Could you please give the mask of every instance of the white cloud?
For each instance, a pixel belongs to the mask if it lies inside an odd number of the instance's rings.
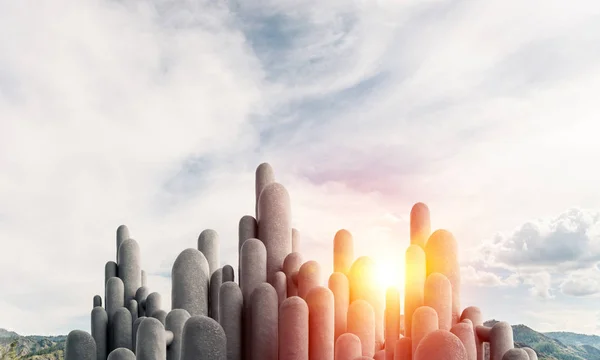
[[[187,174],[186,160],[213,154],[225,154],[254,146],[255,139],[248,123],[254,110],[261,102],[262,71],[240,33],[229,25],[223,9],[202,7],[203,14],[213,20],[212,28],[175,28],[160,24],[151,3],[139,2],[138,7],[102,1],[81,3],[25,2],[0,3],[0,45],[4,50],[0,58],[0,151],[2,214],[0,234],[5,252],[16,256],[5,256],[0,267],[3,284],[10,284],[0,295],[17,303],[19,291],[35,299],[47,298],[50,306],[25,308],[34,315],[29,323],[13,312],[2,312],[0,324],[24,333],[66,332],[70,318],[87,314],[93,294],[102,293],[103,263],[114,258],[114,230],[122,223],[128,224],[141,245],[147,270],[164,260],[157,244],[180,240],[169,255],[183,249],[183,237],[191,235],[188,246],[195,246],[195,237],[205,224],[180,220],[163,211],[168,208],[174,213],[185,199],[167,184],[175,178],[204,176]],[[186,9],[173,9],[163,16],[185,16]],[[162,233],[161,226],[172,228]],[[197,201],[197,194],[187,194]],[[53,321],[60,316],[66,321]]]
[[[530,323],[536,323],[540,325],[533,330],[544,332],[564,331],[588,334],[592,334],[597,332],[597,318],[599,314],[596,310],[578,309],[574,308],[566,309],[560,305],[549,305],[544,309],[529,309],[523,312],[523,321],[527,320]]]
[[[597,233],[600,228],[600,215],[594,211],[575,209],[571,209],[551,218],[528,221],[511,232],[499,233],[469,253],[473,269],[487,269],[496,272],[510,273],[514,279],[521,279],[524,285],[529,285],[530,294],[541,299],[553,299],[557,290],[565,295],[578,297],[592,295],[600,292],[599,271],[597,267],[600,259],[600,238]]]
[[[538,268],[552,265],[561,268],[588,266],[592,265],[600,260],[600,238],[597,233],[600,228],[600,213],[577,209],[570,209],[554,218],[527,222],[510,234],[499,234],[493,239],[482,245],[480,251],[490,263],[511,268]]]
[[[594,295],[600,293],[600,271],[596,268],[588,269],[570,272],[560,285],[560,290],[566,295],[577,296],[575,297]]]
[[[492,233],[531,218],[548,218],[568,207],[600,208],[597,186],[600,176],[595,165],[599,68],[597,1],[586,1],[575,8],[557,0],[507,6],[505,2],[435,1],[295,1],[136,1],[0,1],[0,211],[0,238],[4,255],[0,267],[0,295],[0,325],[24,333],[64,333],[75,327],[87,327],[92,295],[102,292],[104,262],[114,259],[115,228],[124,222],[141,245],[144,268],[151,274],[167,273],[178,252],[195,245],[198,234],[205,228],[217,229],[222,239],[223,263],[237,263],[237,221],[254,210],[253,170],[262,161],[272,162],[277,178],[290,189],[295,225],[300,229],[305,257],[319,261],[330,270],[332,237],[339,228],[351,229],[357,240],[357,252],[388,261],[391,253],[401,258],[408,241],[407,215],[413,202],[425,201],[432,210],[432,225],[454,231],[463,251]],[[562,292],[577,293],[579,278],[563,279],[540,271],[544,258],[561,259],[563,265],[592,265],[599,232],[594,214],[570,213],[552,222],[535,222],[518,234],[505,236],[489,251],[507,266],[530,266],[517,274],[496,274],[494,269],[465,268],[470,280],[478,284],[524,284],[538,295],[559,302],[554,282],[562,282]],[[166,278],[156,275],[149,277],[150,288],[161,292],[167,310],[169,289]],[[573,242],[566,246],[549,233],[568,235]]]
[[[551,274],[547,272],[539,272],[530,275],[524,279],[524,283],[531,286],[529,293],[536,297],[543,299],[551,299],[555,296],[551,290]]]
[[[471,285],[476,286],[490,287],[515,286],[519,284],[519,278],[513,274],[505,278],[503,278],[496,274],[492,272],[485,271],[476,269],[476,268],[470,265],[465,266],[461,266],[461,282]]]

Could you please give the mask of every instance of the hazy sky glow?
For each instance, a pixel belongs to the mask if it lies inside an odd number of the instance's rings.
[[[190,0],[0,0],[0,320],[0,326],[25,334],[65,334],[73,328],[88,330],[93,294],[103,294],[104,263],[115,258],[115,232],[118,225],[127,224],[140,247],[151,290],[161,292],[167,311],[170,305],[170,268],[179,251],[195,246],[198,233],[213,227],[221,235],[223,264],[237,264],[237,225],[240,217],[254,212],[254,169],[267,160],[291,195],[294,224],[301,232],[303,257],[319,261],[328,274],[332,270],[332,236],[343,227],[354,233],[357,255],[369,255],[383,263],[403,262],[408,239],[408,214],[413,203],[421,200],[431,207],[433,227],[450,229],[459,241],[463,268],[463,306],[480,305],[486,317],[526,324],[540,331],[564,330],[598,334],[600,283],[600,193],[598,103],[600,79],[600,1],[580,0],[576,6],[563,0],[535,0],[523,2],[460,0],[236,0],[222,1]]]

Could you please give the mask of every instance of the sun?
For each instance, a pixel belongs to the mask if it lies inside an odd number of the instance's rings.
[[[394,287],[400,291],[402,291],[404,286],[404,270],[402,265],[398,261],[394,261],[389,259],[381,259],[376,262],[377,273],[377,278],[376,280],[379,286],[383,289],[387,289],[390,287]]]

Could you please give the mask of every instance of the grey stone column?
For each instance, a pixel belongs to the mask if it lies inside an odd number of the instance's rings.
[[[243,360],[242,351],[243,340],[242,336],[243,332],[243,298],[241,290],[237,284],[233,282],[226,282],[221,285],[219,300],[219,321],[225,333],[227,341],[227,360]]]
[[[171,343],[167,348],[167,360],[180,360],[181,358],[182,345],[183,329],[186,321],[190,318],[190,314],[186,310],[180,309],[176,309],[169,312],[166,318],[165,325],[165,329],[173,333],[173,339]]]
[[[159,320],[147,316],[139,325],[136,338],[136,360],[166,360],[166,334],[164,326]]]
[[[288,254],[292,252],[291,211],[290,199],[287,191],[280,183],[271,183],[264,188],[260,195],[258,205],[258,237],[265,245],[267,252],[267,281],[271,282],[275,273],[281,269],[285,258]]]
[[[132,321],[132,323],[136,321],[139,316],[139,312],[137,300],[133,299],[129,301],[128,307],[127,307],[130,312]]]
[[[523,349],[519,348],[514,348],[516,349],[510,349],[503,355],[502,360],[530,360],[528,353]]]
[[[154,314],[154,312],[161,310],[162,304],[162,298],[159,292],[153,292],[148,295],[145,302],[145,313],[146,317],[152,317]]]
[[[132,349],[134,353],[137,353],[136,347],[137,345],[137,331],[139,328],[139,326],[144,319],[146,319],[146,317],[145,316],[141,316],[136,319],[133,323],[132,328],[132,345],[133,349]]]
[[[108,357],[108,360],[134,360],[136,359],[135,355],[131,350],[124,348],[118,348],[114,350],[113,350]]]
[[[108,352],[107,353],[108,341],[108,316],[106,310],[100,306],[95,306],[91,313],[91,334],[95,342],[97,354],[96,357],[97,360],[106,360]]]
[[[108,261],[105,265],[105,287],[108,282],[108,280],[112,277],[118,277],[118,267],[117,263],[112,261]],[[106,295],[106,288],[105,290],[105,297]]]
[[[173,266],[172,273],[172,309],[185,309],[192,317],[200,315],[208,316],[209,312],[209,265],[203,253],[195,249],[189,248],[180,253]]]
[[[240,272],[241,250],[243,245],[245,241],[249,239],[258,237],[258,225],[256,220],[253,216],[245,215],[240,219],[238,227],[238,282],[241,283],[241,270]]]
[[[260,284],[267,281],[267,269],[266,265],[267,259],[267,253],[265,245],[259,239],[247,239],[243,246],[242,245],[240,263],[241,267],[240,286],[245,302],[250,302],[250,296],[256,287]]]
[[[116,310],[113,316],[113,335],[114,347],[115,349],[120,348],[132,349],[132,320],[130,311],[126,307],[121,307]]]
[[[262,283],[256,287],[252,294],[250,299],[251,319],[251,335],[249,338],[251,342],[250,351],[250,360],[278,360],[278,299],[277,294],[273,286],[268,283]]]
[[[251,300],[251,296],[256,287],[267,281],[267,270],[266,266],[267,260],[267,255],[265,246],[259,239],[247,239],[243,245],[241,250],[240,265],[240,287],[244,301],[244,311],[243,322],[244,332],[243,343],[244,353],[248,358],[251,354],[250,349],[251,344],[252,322],[252,313],[250,309]],[[251,360],[247,358],[244,360]]]
[[[199,234],[198,241],[198,250],[202,252],[206,259],[208,263],[209,267],[209,276],[211,276],[216,270],[220,268],[220,243],[218,234],[215,230],[211,229],[206,229]]]
[[[119,260],[119,255],[120,257],[119,251],[121,244],[126,240],[130,238],[130,233],[128,228],[124,225],[121,225],[117,228],[116,233],[116,261],[118,264]]]
[[[221,326],[213,319],[206,316],[191,316],[185,323],[182,338],[182,347],[181,360],[226,360],[226,336]]]
[[[96,360],[97,353],[95,341],[89,333],[79,330],[72,330],[67,337],[65,347],[65,360]]]
[[[117,277],[111,277],[108,281],[106,287],[106,310],[108,318],[108,345],[107,352],[109,353],[115,348],[114,343],[114,325],[113,318],[115,313],[119,308],[124,307],[124,287],[123,283],[121,279]]]
[[[134,299],[137,289],[142,286],[141,276],[140,255],[140,249],[138,243],[133,239],[125,239],[120,246],[119,251],[118,274],[124,284],[124,303],[128,304],[131,299]]]
[[[215,321],[219,322],[219,298],[220,288],[223,281],[223,269],[219,268],[213,272],[210,279],[209,288],[209,316],[215,320]]]
[[[138,317],[145,316],[145,304],[149,293],[149,289],[147,287],[143,286],[136,290],[135,300],[137,301],[138,305]]]
[[[230,265],[225,265],[222,270],[223,275],[222,276],[222,282],[224,283],[230,281],[230,282],[234,282],[235,280],[235,275],[233,267]]]
[[[529,357],[529,360],[538,360],[538,357],[536,352],[532,349],[528,347],[524,347],[523,350],[526,351]]]
[[[275,178],[273,169],[270,164],[266,163],[261,163],[257,168],[255,172],[255,215],[258,220],[259,209],[258,211],[259,203],[259,199],[262,192],[266,186],[274,182],[275,182]]]
[[[160,310],[156,310],[152,315],[152,317],[160,321],[163,325],[164,327],[166,324],[166,318],[168,314],[167,313],[165,310],[159,309]]]

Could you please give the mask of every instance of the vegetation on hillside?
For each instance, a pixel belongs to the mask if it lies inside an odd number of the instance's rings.
[[[515,347],[530,347],[537,352],[540,360],[600,360],[600,337],[592,335],[587,335],[565,332],[539,333],[524,325],[513,325]],[[64,354],[65,336],[54,336],[50,337],[38,336],[21,336],[15,333],[0,329],[0,360],[64,360]],[[490,320],[484,324],[490,327],[498,321]]]
[[[524,325],[513,325],[513,332],[515,347],[530,347],[536,351],[540,360],[600,360],[600,343],[597,348],[594,346],[571,343],[566,343],[557,338],[551,333],[544,334],[536,331]],[[485,323],[486,326],[491,326],[498,321],[492,320]]]
[[[50,337],[38,336],[21,336],[15,333],[0,329],[0,360],[64,360],[64,348],[66,336],[54,336]]]

